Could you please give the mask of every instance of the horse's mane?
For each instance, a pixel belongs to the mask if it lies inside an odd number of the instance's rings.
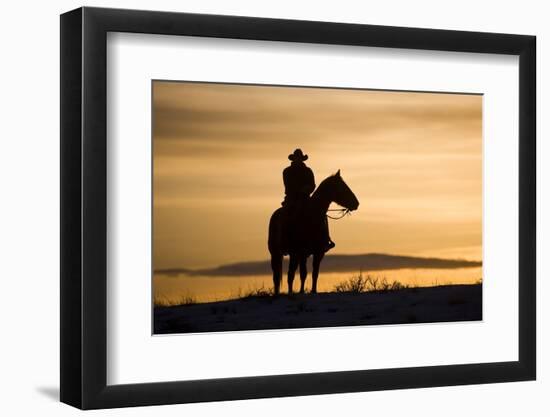
[[[323,180],[321,182],[317,187],[313,193],[311,197],[313,197],[324,191],[325,188],[332,182],[339,177],[339,173],[336,173],[329,176]]]

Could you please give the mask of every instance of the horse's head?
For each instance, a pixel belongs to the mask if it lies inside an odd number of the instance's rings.
[[[340,170],[339,171],[322,182],[325,183],[330,193],[330,197],[332,201],[347,209],[351,211],[358,210],[359,202],[355,195],[349,187],[344,181],[341,175]]]

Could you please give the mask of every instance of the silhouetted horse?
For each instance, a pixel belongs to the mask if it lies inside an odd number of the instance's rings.
[[[271,255],[271,266],[273,271],[274,293],[279,295],[282,276],[282,264],[283,256],[287,254],[290,256],[288,274],[288,292],[292,294],[292,288],[295,272],[299,265],[301,283],[300,292],[304,293],[304,286],[307,275],[307,258],[313,254],[312,288],[311,292],[316,294],[320,264],[326,251],[327,239],[326,229],[327,225],[326,215],[330,205],[333,201],[350,211],[357,210],[359,202],[354,194],[344,181],[339,172],[323,180],[301,210],[297,220],[289,227],[285,223],[286,216],[284,210],[289,210],[284,207],[279,208],[272,214],[269,225],[268,247]]]

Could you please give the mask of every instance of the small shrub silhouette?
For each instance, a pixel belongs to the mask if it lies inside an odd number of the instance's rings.
[[[368,292],[387,292],[400,290],[409,288],[409,286],[396,281],[389,282],[385,277],[381,279],[370,275],[363,276],[362,270],[358,275],[338,284],[334,286],[334,291],[338,293],[349,293],[358,294]]]
[[[258,288],[254,288],[250,289],[242,295],[242,298],[263,297],[270,297],[274,295],[274,291],[270,288],[265,288],[262,284],[262,286]]]

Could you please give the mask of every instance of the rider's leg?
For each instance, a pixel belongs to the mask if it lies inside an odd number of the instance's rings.
[[[331,249],[335,247],[335,243],[332,240],[330,236],[329,229],[328,221],[325,217],[324,228],[323,227],[324,232],[324,240],[326,243],[325,251],[329,251]]]

